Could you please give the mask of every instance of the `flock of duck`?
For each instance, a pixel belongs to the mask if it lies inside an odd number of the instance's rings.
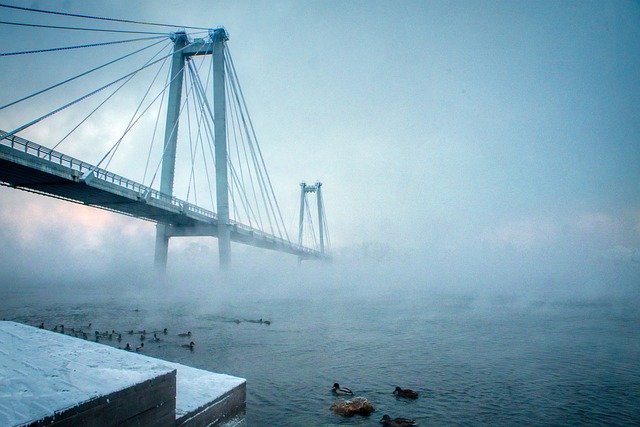
[[[368,402],[366,398],[357,397],[347,401],[340,401],[331,408],[336,412],[340,414],[349,416],[354,414],[367,415],[374,411],[373,405]],[[386,427],[402,427],[417,426],[415,420],[402,417],[391,418],[388,414],[384,414],[379,422]],[[400,398],[415,399],[419,398],[419,393],[410,389],[406,389],[396,386],[392,393]],[[338,383],[334,383],[332,391],[335,395],[342,396],[353,396],[353,391],[346,387],[341,387]]]
[[[261,318],[257,320],[247,319],[242,320],[238,319],[234,319],[233,322],[237,324],[239,324],[243,322],[262,324],[266,325],[270,325],[271,323],[272,322],[268,320],[264,320]]]
[[[144,350],[144,341],[158,342],[163,340],[157,334],[168,335],[168,329],[158,330],[154,331],[140,330],[135,331],[132,329],[127,331],[121,332],[113,330],[103,332],[96,330],[91,333],[92,325],[90,322],[88,325],[77,328],[66,328],[63,324],[54,326],[51,331],[87,340],[92,339],[96,342],[105,341],[116,341],[120,344],[123,340],[123,335],[132,337],[136,336],[134,344],[127,342],[125,346],[118,346],[121,350],[141,352]],[[186,348],[193,351],[195,346],[194,340],[187,344],[181,344],[181,348]],[[190,330],[188,332],[176,334],[182,338],[191,338],[192,334]],[[39,326],[40,329],[45,329],[45,324],[41,323]],[[153,333],[153,337],[149,336]]]
[[[157,335],[168,335],[168,328],[153,331],[141,330],[131,330],[120,332],[115,330],[107,331],[92,330],[92,323],[81,327],[65,328],[64,324],[56,325],[49,330],[87,340],[93,339],[95,342],[108,341],[116,341],[120,343],[125,339],[126,345],[116,347],[128,351],[142,352],[145,348],[144,343],[147,341],[158,342],[163,340]],[[232,321],[238,325],[243,322],[267,325],[271,325],[271,321],[260,318],[256,320],[250,319],[236,319]],[[191,341],[187,344],[180,344],[181,347],[193,351],[195,346],[195,342]],[[190,331],[178,333],[177,336],[183,338],[191,338],[193,334]],[[125,336],[136,337],[134,343],[126,342]],[[39,329],[45,329],[44,322],[39,325]],[[153,333],[153,337],[149,336]]]
[[[132,346],[128,341],[124,347],[117,347],[124,350],[140,352],[144,350],[144,342],[148,340],[155,342],[162,341],[158,334],[169,335],[168,328],[153,331],[141,330],[136,331],[132,330],[120,332],[114,330],[101,332],[96,330],[91,333],[92,323],[87,325],[79,328],[67,328],[62,324],[53,326],[52,331],[87,340],[91,338],[96,342],[103,340],[122,342],[124,336],[136,336],[136,343]],[[349,416],[354,414],[367,415],[374,411],[373,405],[365,398],[357,397],[350,400],[336,402],[332,408],[336,413]],[[402,417],[392,418],[386,414],[378,421],[386,427],[408,427],[417,425],[414,420]],[[417,391],[395,387],[393,394],[400,398],[417,399],[419,395]],[[353,391],[346,387],[341,387],[338,383],[334,383],[332,391],[337,396],[353,396]],[[246,322],[270,325],[271,321],[260,319],[258,320],[244,320]],[[195,341],[190,341],[189,344],[181,344],[181,347],[194,351]],[[181,338],[192,338],[192,332],[188,331],[176,334]],[[38,328],[45,329],[45,324],[41,323]],[[239,324],[241,320],[233,320]],[[137,343],[139,337],[139,345]]]

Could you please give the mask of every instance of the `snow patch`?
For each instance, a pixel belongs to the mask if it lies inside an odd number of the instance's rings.
[[[239,385],[245,383],[244,379],[223,374],[218,374],[173,363],[48,331],[12,322],[2,321],[0,325],[0,410],[0,425],[17,425],[41,419],[58,411],[70,409],[87,401],[114,393],[159,376],[177,370],[176,416],[180,417],[213,402]]]

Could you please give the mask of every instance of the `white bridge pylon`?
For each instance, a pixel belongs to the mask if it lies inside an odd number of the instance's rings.
[[[312,185],[308,185],[304,181],[300,183],[301,190],[300,205],[298,245],[303,246],[305,237],[312,239],[312,243],[317,246],[320,253],[323,257],[326,255],[325,248],[330,243],[322,193],[321,188],[323,184],[319,181]],[[308,196],[306,196],[311,193],[315,193],[316,197],[316,202],[318,229],[318,237],[316,240],[315,228],[313,224],[313,216]],[[303,260],[302,255],[299,260]]]
[[[174,50],[171,68],[171,80],[169,92],[162,164],[160,192],[173,196],[173,189],[176,155],[176,151],[185,61],[194,55],[212,55],[213,65],[213,82],[214,126],[215,130],[214,141],[216,179],[217,215],[218,220],[217,233],[220,265],[222,269],[228,268],[230,261],[230,233],[227,162],[228,158],[227,149],[226,114],[225,71],[224,45],[228,40],[228,35],[225,29],[221,27],[209,31],[209,40],[198,39],[194,44],[190,42],[185,31],[173,33]],[[155,261],[156,268],[161,271],[166,271],[169,240],[173,235],[171,228],[159,223],[156,230]]]

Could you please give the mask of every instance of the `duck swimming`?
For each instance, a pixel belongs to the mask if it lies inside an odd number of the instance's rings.
[[[401,417],[396,417],[398,418],[391,419],[389,415],[385,414],[379,421],[383,426],[388,427],[406,427],[415,426],[416,424],[414,420],[409,419]]]
[[[344,387],[340,387],[338,383],[334,383],[332,390],[335,394],[340,395],[353,395],[353,393],[351,389]]]
[[[143,350],[144,346],[144,342],[143,341],[139,347],[136,347],[136,352],[139,352]]]
[[[183,337],[191,337],[192,334],[191,331],[186,332],[188,333],[179,333],[178,336]]]
[[[193,351],[195,344],[192,340],[190,343],[190,344],[186,345],[188,344],[183,344],[182,347],[184,348],[188,348],[192,351]]]
[[[393,393],[394,395],[395,393],[398,397],[402,397],[412,399],[417,399],[418,397],[418,393],[410,389],[403,389],[397,386],[396,387]]]

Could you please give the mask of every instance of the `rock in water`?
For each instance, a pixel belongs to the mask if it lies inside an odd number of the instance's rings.
[[[361,415],[366,416],[370,415],[375,409],[371,402],[369,402],[366,398],[360,397],[356,397],[349,400],[340,399],[331,406],[331,410],[340,415],[347,416]]]

